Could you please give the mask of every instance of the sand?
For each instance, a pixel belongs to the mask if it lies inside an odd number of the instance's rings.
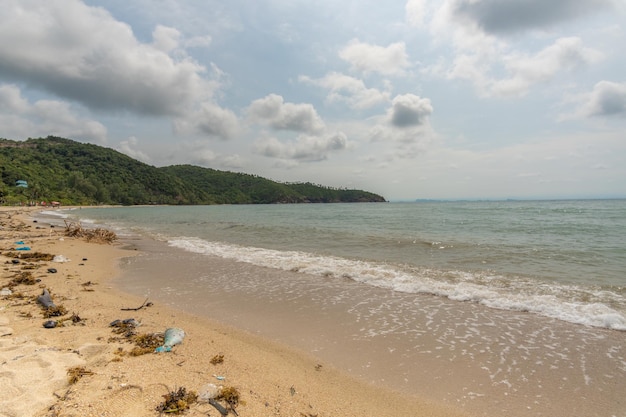
[[[122,292],[111,284],[119,274],[118,262],[137,253],[135,249],[122,242],[103,244],[65,236],[64,229],[33,221],[31,216],[34,208],[1,208],[0,212],[0,289],[10,287],[13,294],[0,296],[0,389],[0,416],[155,416],[166,395],[181,388],[201,394],[207,392],[207,386],[234,388],[241,400],[228,415],[251,416],[334,416],[462,416],[463,412],[417,397],[381,389],[354,378],[313,356],[248,332],[151,302]],[[141,324],[134,331],[139,334],[159,334],[172,327],[184,329],[186,337],[169,352],[129,355],[136,345],[128,338],[113,332],[112,321],[131,318]],[[64,307],[68,313],[60,317],[44,318],[42,308],[35,299],[45,288],[49,290],[55,303]],[[188,416],[220,416],[218,409],[201,399],[183,412]],[[62,256],[67,262],[14,260],[13,256],[36,252]],[[36,283],[10,286],[10,281],[23,272],[30,272]],[[78,367],[80,376],[71,383],[67,371]],[[42,325],[48,320],[62,321],[60,326],[48,329]],[[233,408],[225,400],[219,400],[222,407]],[[30,247],[28,251],[13,250],[25,246]],[[223,363],[212,363],[221,356]],[[122,310],[143,306],[137,310]]]

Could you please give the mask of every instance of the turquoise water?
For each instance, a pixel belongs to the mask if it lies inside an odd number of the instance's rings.
[[[167,242],[172,246],[196,253],[218,256],[261,266],[327,277],[345,278],[392,291],[429,294],[457,301],[478,303],[496,309],[525,311],[569,322],[626,331],[626,200],[585,200],[581,201],[517,201],[348,204],[268,205],[101,208],[63,211],[68,215],[84,222],[114,226],[120,234],[139,234]]]

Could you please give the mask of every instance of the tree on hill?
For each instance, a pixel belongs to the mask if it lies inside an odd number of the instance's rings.
[[[13,204],[44,201],[58,201],[66,205],[120,204],[126,205],[149,204],[252,204],[330,202],[385,202],[384,198],[375,194],[359,190],[335,189],[309,183],[280,183],[250,174],[228,172],[188,165],[178,165],[158,168],[136,160],[112,149],[50,136],[46,138],[29,139],[25,141],[0,139],[0,204]],[[18,180],[27,181],[28,187],[15,187]]]

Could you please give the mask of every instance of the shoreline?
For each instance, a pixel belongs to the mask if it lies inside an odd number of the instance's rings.
[[[6,389],[0,398],[3,416],[104,415],[154,416],[165,394],[181,387],[198,392],[207,384],[234,386],[241,393],[241,401],[235,410],[242,416],[266,415],[283,416],[427,416],[438,417],[468,415],[461,411],[423,399],[385,390],[360,381],[305,353],[273,341],[206,318],[192,315],[159,303],[133,311],[120,311],[141,306],[145,299],[120,291],[114,281],[120,277],[120,261],[138,253],[122,244],[105,245],[62,236],[63,230],[43,224],[34,224],[30,216],[36,209],[2,207],[0,211],[1,260],[3,265],[0,287],[4,288],[26,263],[14,264],[6,254],[16,241],[23,241],[33,251],[65,256],[70,262],[32,262],[32,275],[41,281],[33,285],[18,285],[13,289],[24,294],[24,299],[2,296],[0,302],[0,361],[4,370],[0,380]],[[187,337],[169,353],[151,353],[135,357],[128,355],[133,345],[116,337],[109,324],[115,320],[133,318],[142,324],[136,330],[141,333],[159,333],[170,327],[179,327],[185,330]],[[34,300],[44,287],[49,289],[55,302],[65,305],[69,315],[79,316],[80,321],[52,329],[44,328],[41,309]],[[211,405],[199,401],[183,414],[192,416],[220,415]],[[92,374],[83,375],[75,384],[68,384],[67,369],[80,365]],[[212,364],[211,359],[223,354],[223,363]],[[54,268],[56,273],[47,272],[47,268]]]

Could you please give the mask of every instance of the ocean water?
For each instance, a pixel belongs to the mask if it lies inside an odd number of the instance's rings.
[[[626,214],[626,200],[588,201],[423,202],[413,203],[96,208],[52,211],[43,216],[62,217],[91,226],[114,228],[121,237],[140,245],[143,255],[126,259],[119,284],[124,290],[294,346],[373,384],[458,407],[478,416],[626,416]]]
[[[300,272],[309,275],[350,279],[364,284],[398,292],[428,294],[456,301],[477,303],[491,308],[526,312],[574,323],[624,331],[626,326],[626,200],[583,200],[579,201],[511,201],[296,205],[259,205],[102,208],[65,212],[87,223],[104,223],[117,228],[119,233],[135,233],[149,236],[190,252],[212,255],[270,268]]]

